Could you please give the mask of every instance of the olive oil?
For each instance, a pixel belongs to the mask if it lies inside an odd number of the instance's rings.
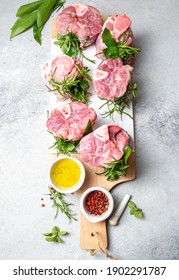
[[[74,187],[78,182],[80,178],[81,174],[81,170],[80,167],[74,160],[70,159],[63,159],[58,161],[53,165],[53,166],[51,170],[51,179],[53,183],[55,186],[60,188],[67,189]]]

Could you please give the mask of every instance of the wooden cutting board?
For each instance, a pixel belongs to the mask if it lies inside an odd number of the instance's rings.
[[[122,176],[121,178],[117,180],[112,182],[108,181],[104,175],[96,175],[95,172],[102,172],[103,169],[99,167],[93,167],[83,163],[85,168],[86,174],[85,182],[81,188],[77,193],[78,193],[79,197],[82,197],[81,196],[85,190],[93,186],[99,186],[104,188],[109,191],[115,186],[119,184],[120,183],[129,181],[134,179],[135,177],[135,152],[132,152],[130,157],[129,160],[129,166],[131,166],[127,169],[127,173],[126,176]],[[92,223],[87,220],[85,216],[81,213],[80,220],[80,248],[83,249],[89,249],[91,250],[98,249],[98,241],[99,240],[100,244],[103,249],[106,249],[108,244],[107,236],[106,221],[104,221],[97,223]],[[57,159],[57,154],[51,154],[51,160],[52,162]],[[73,154],[71,155],[80,160],[80,154]],[[98,233],[98,240],[96,239],[94,235],[96,233]]]
[[[95,224],[90,222],[86,219],[81,212],[80,221],[80,249],[87,249],[94,250],[99,248],[98,241],[103,249],[106,249],[108,245],[107,233],[106,224],[106,220]],[[128,168],[126,176],[123,176],[118,180],[111,182],[107,181],[106,177],[103,175],[96,175],[95,172],[100,172],[104,169],[98,167],[94,167],[84,164],[86,172],[86,176],[85,181],[81,189],[77,192],[80,198],[86,189],[95,186],[99,186],[104,188],[109,191],[115,186],[120,183],[130,181],[135,178],[135,152],[133,151],[129,159],[129,163],[130,167]],[[52,39],[57,38],[57,20],[58,19],[54,18],[52,24]],[[52,163],[57,158],[57,154],[53,153],[51,156]],[[80,160],[80,154],[73,154],[71,155]],[[98,240],[94,235],[96,232],[98,235]],[[104,16],[103,18],[104,22],[108,16]],[[131,124],[132,130],[133,134],[133,121]]]

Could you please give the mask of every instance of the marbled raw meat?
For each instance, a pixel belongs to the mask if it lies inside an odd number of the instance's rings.
[[[104,125],[100,127],[94,131],[83,138],[80,142],[80,151],[81,157],[83,162],[93,166],[97,166],[102,167],[106,165],[108,163],[112,161],[121,159],[124,153],[124,151],[128,144],[129,138],[128,134],[120,127],[116,124],[112,124],[110,125]]]
[[[131,75],[133,68],[132,66],[128,65],[123,65],[123,61],[119,58],[114,60],[110,59],[106,59],[101,62],[97,69],[94,70],[93,77],[93,81],[94,89],[97,94],[100,98],[104,98],[108,100],[114,101],[115,98],[119,98],[123,96],[126,93],[128,85],[131,80]]]
[[[89,121],[90,119],[93,126],[96,120],[96,113],[93,109],[88,107],[87,105],[80,102],[70,102],[60,106],[61,107],[54,109],[51,113],[51,115],[48,119],[46,125],[47,129],[51,132],[52,132],[55,137],[62,137],[65,139],[72,140],[76,140],[80,139],[83,135]]]
[[[64,35],[67,33],[67,30],[72,32],[79,38],[81,43],[81,47],[84,48],[90,45],[96,41],[98,35],[102,30],[102,19],[99,11],[95,8],[89,5],[78,4],[74,4],[67,7],[58,15],[57,20],[57,29],[59,34]]]

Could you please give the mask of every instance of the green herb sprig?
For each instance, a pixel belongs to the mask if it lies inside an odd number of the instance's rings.
[[[88,73],[89,71],[88,67],[82,67],[75,65],[77,69],[76,73],[74,74],[72,78],[68,78],[65,74],[65,76],[62,82],[58,83],[55,79],[55,71],[48,82],[53,86],[53,89],[49,89],[49,91],[56,91],[61,96],[65,99],[69,98],[73,101],[80,101],[86,104],[88,103],[87,98],[87,90],[89,89],[90,85],[89,86],[89,81],[93,81],[91,77]],[[80,76],[78,76],[78,73],[80,73]]]
[[[68,234],[69,233],[65,231],[61,231],[59,227],[55,226],[52,229],[52,231],[48,233],[44,233],[43,235],[47,238],[44,239],[48,242],[50,242],[63,243],[63,239],[62,241],[61,236],[64,236]]]
[[[138,48],[130,46],[125,45],[128,40],[129,36],[128,36],[124,34],[123,39],[117,44],[112,37],[111,33],[110,32],[107,28],[105,28],[102,34],[102,38],[103,44],[104,42],[107,47],[108,48],[103,49],[102,53],[104,54],[107,59],[114,59],[121,58],[123,62],[127,61],[137,53],[140,52],[140,48]]]
[[[56,140],[55,143],[48,149],[54,148],[52,149],[57,149],[58,153],[57,155],[62,154],[69,156],[70,156],[70,153],[77,153],[76,147],[79,143],[82,138],[83,137],[88,134],[92,132],[93,130],[93,128],[91,120],[89,119],[85,130],[82,137],[79,139],[74,141],[72,140],[67,140],[62,137]],[[51,135],[53,133],[49,131],[48,131]]]
[[[129,166],[128,164],[128,160],[130,155],[132,151],[130,146],[128,145],[124,153],[123,157],[119,160],[115,160],[111,162],[107,163],[107,167],[104,167],[104,171],[100,173],[96,173],[97,175],[101,175],[104,174],[107,178],[108,181],[113,181],[119,179],[121,176],[126,175],[126,171]]]
[[[10,38],[11,39],[16,36],[26,31],[31,28],[33,28],[33,34],[35,41],[41,45],[42,41],[41,40],[41,33],[44,26],[47,21],[52,13],[56,10],[58,11],[63,6],[66,1],[67,0],[41,0],[33,2],[20,6],[18,10],[17,9],[16,17],[18,17],[17,21],[14,24],[11,29]]]
[[[54,220],[58,215],[59,211],[67,216],[69,220],[77,220],[74,216],[69,208],[72,204],[71,203],[67,203],[64,199],[65,194],[60,193],[56,191],[53,187],[49,187],[49,191],[50,193],[48,194],[53,203],[52,207],[56,208],[56,213],[54,217]]]
[[[135,217],[139,219],[143,217],[143,214],[142,209],[137,208],[134,202],[133,201],[129,201],[128,204],[129,209],[130,207],[130,215],[134,215]]]
[[[84,58],[85,59],[92,63],[95,63],[95,61],[88,58],[83,54],[83,51],[81,47],[81,43],[78,37],[73,33],[67,30],[67,31],[66,35],[62,35],[58,34],[57,37],[57,41],[54,42],[54,44],[59,46],[63,53],[69,56],[80,60]]]
[[[126,92],[123,96],[119,98],[115,98],[114,101],[112,101],[105,99],[101,98],[101,99],[106,101],[105,103],[101,105],[99,109],[103,108],[106,104],[107,107],[107,111],[101,115],[105,118],[108,117],[112,118],[113,121],[114,119],[114,113],[117,112],[121,117],[122,120],[122,115],[124,114],[132,118],[132,116],[126,112],[125,111],[126,108],[130,108],[129,103],[131,100],[132,96],[135,97],[137,96],[137,84],[135,83],[132,85],[133,84],[129,84]]]

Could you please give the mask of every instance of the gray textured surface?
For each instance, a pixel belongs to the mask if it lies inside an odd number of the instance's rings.
[[[124,214],[118,227],[108,227],[109,239],[109,251],[121,259],[179,259],[178,243],[179,239],[179,205],[178,201],[179,187],[179,170],[178,166],[179,140],[178,112],[179,102],[178,62],[179,48],[179,19],[178,15],[179,7],[179,2],[175,0],[161,1],[157,0],[145,1],[133,0],[117,1],[97,1],[81,1],[81,3],[89,3],[97,7],[104,14],[127,13],[132,19],[136,45],[142,48],[142,52],[137,58],[133,78],[138,84],[139,89],[135,109],[136,142],[137,162],[137,177],[135,181],[121,185],[112,191],[116,203],[122,198],[125,193],[131,193],[137,205],[143,209],[145,216],[144,220],[138,220],[128,214],[128,209]],[[48,105],[48,95],[41,79],[40,72],[40,66],[50,54],[50,21],[46,26],[43,32],[43,47],[39,46],[32,40],[31,31],[14,39],[13,41],[9,41],[9,31],[15,19],[16,9],[26,0],[17,0],[8,5],[6,0],[0,0],[0,34],[1,40],[0,57],[1,61],[0,69],[0,187],[0,259],[91,259],[89,253],[79,249],[79,221],[69,224],[67,219],[61,214],[57,220],[53,220],[54,211],[45,198],[46,208],[40,208],[42,194],[47,192],[47,174],[49,165],[48,136],[45,128],[46,114],[46,109]],[[49,244],[44,241],[41,233],[48,231],[55,224],[70,232],[63,245]],[[79,214],[79,202],[76,195],[70,195],[68,199],[74,203],[73,211]],[[99,253],[95,259],[105,259]],[[78,1],[67,1],[71,4]]]

